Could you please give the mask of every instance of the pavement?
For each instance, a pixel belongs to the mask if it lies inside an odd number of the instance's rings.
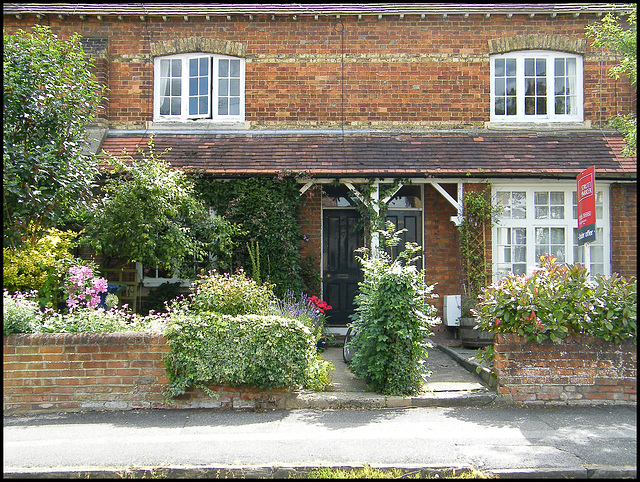
[[[320,393],[297,391],[290,410],[215,410],[209,409],[102,411],[4,417],[3,440],[3,476],[7,478],[269,478],[304,477],[313,467],[358,468],[367,465],[379,468],[397,468],[414,473],[442,477],[448,474],[476,470],[488,476],[502,478],[637,478],[637,431],[636,406],[521,408],[508,404],[495,391],[495,381],[487,367],[479,367],[474,357],[477,350],[465,349],[451,341],[437,344],[430,350],[427,365],[433,371],[419,395],[411,397],[390,397],[369,392],[364,382],[354,376],[343,361],[341,348],[331,347],[322,354],[335,365],[330,390]]]

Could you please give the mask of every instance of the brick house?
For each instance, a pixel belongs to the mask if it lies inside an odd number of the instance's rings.
[[[593,165],[596,170],[597,239],[590,246],[591,273],[637,275],[637,159],[622,157],[623,138],[605,124],[611,115],[636,111],[636,90],[625,78],[615,82],[606,73],[617,62],[613,53],[592,49],[584,28],[612,9],[608,4],[39,4],[4,4],[4,34],[36,24],[49,25],[61,38],[80,32],[86,50],[96,61],[96,74],[110,89],[104,113],[94,127],[97,148],[116,153],[146,143],[152,134],[157,149],[172,148],[165,158],[176,168],[197,168],[217,178],[278,175],[284,171],[305,173],[299,192],[306,202],[299,222],[308,240],[300,248],[303,256],[316,256],[323,281],[323,298],[335,307],[331,319],[337,332],[345,325],[359,274],[351,251],[363,244],[362,233],[351,228],[359,216],[350,197],[369,181],[377,188],[403,181],[389,198],[388,217],[407,230],[406,238],[423,246],[422,258],[428,284],[435,283],[440,315],[447,295],[461,294],[461,262],[457,227],[463,193],[490,182],[494,198],[505,208],[501,221],[485,239],[495,278],[508,271],[532,272],[539,253],[551,253],[566,263],[583,262],[584,250],[576,241],[576,174]],[[442,335],[452,335],[453,329],[444,324],[437,328]],[[147,276],[145,284],[159,283],[165,280]]]

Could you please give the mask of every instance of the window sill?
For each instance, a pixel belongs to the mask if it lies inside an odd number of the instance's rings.
[[[516,130],[527,131],[556,131],[561,130],[565,131],[580,130],[588,130],[592,128],[591,121],[589,120],[582,122],[501,122],[486,122],[484,127],[488,130],[505,130],[512,131]]]
[[[165,130],[169,131],[184,130],[236,130],[241,129],[245,130],[250,128],[250,122],[244,121],[234,121],[226,122],[214,121],[206,119],[201,119],[197,120],[188,120],[182,121],[168,120],[148,121],[146,127],[149,130]]]

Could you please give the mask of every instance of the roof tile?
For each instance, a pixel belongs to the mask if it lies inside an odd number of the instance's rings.
[[[619,179],[637,179],[636,158],[624,158],[620,153],[624,142],[619,134],[591,131],[577,133],[557,134],[482,133],[482,142],[477,141],[477,134],[453,133],[423,134],[362,133],[308,134],[288,133],[210,134],[154,134],[154,145],[157,152],[168,150],[163,156],[175,168],[199,170],[216,176],[261,175],[275,175],[284,171],[303,172],[310,176],[361,176],[396,175],[461,177],[468,173],[485,176],[556,177],[571,178],[593,164],[600,178]],[[117,155],[125,148],[133,158],[139,157],[136,146],[146,147],[150,137],[123,133],[109,133],[103,145],[104,151]]]

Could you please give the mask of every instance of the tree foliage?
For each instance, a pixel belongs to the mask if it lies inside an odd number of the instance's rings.
[[[97,173],[95,158],[81,154],[87,124],[93,119],[101,101],[104,88],[100,86],[91,72],[92,64],[83,51],[78,33],[67,40],[59,40],[48,27],[36,26],[30,34],[21,30],[12,36],[4,36],[3,72],[4,76],[3,107],[3,223],[4,233],[3,246],[20,246],[28,236],[34,240],[41,233],[70,217],[89,197],[92,184]]]
[[[192,180],[184,172],[174,169],[155,152],[151,138],[147,152],[139,148],[140,160],[123,153],[123,157],[109,156],[108,161],[112,168],[102,188],[103,197],[91,211],[83,241],[103,255],[103,263],[118,262],[139,262],[145,266],[176,270],[184,277],[193,277],[197,268],[211,269],[209,254],[223,258],[232,248],[232,227],[223,219],[210,217],[204,203],[197,197]]]
[[[621,14],[615,13],[609,13],[602,18],[600,22],[588,25],[586,29],[586,36],[594,39],[592,44],[593,48],[604,48],[612,50],[620,56],[620,62],[609,70],[609,75],[617,81],[621,75],[627,75],[633,87],[636,85],[637,71],[637,4],[632,10],[624,14],[625,20]],[[625,114],[618,113],[611,121],[612,126],[621,131],[625,135],[626,144],[623,153],[626,157],[636,154],[637,132],[637,119],[633,113]]]

